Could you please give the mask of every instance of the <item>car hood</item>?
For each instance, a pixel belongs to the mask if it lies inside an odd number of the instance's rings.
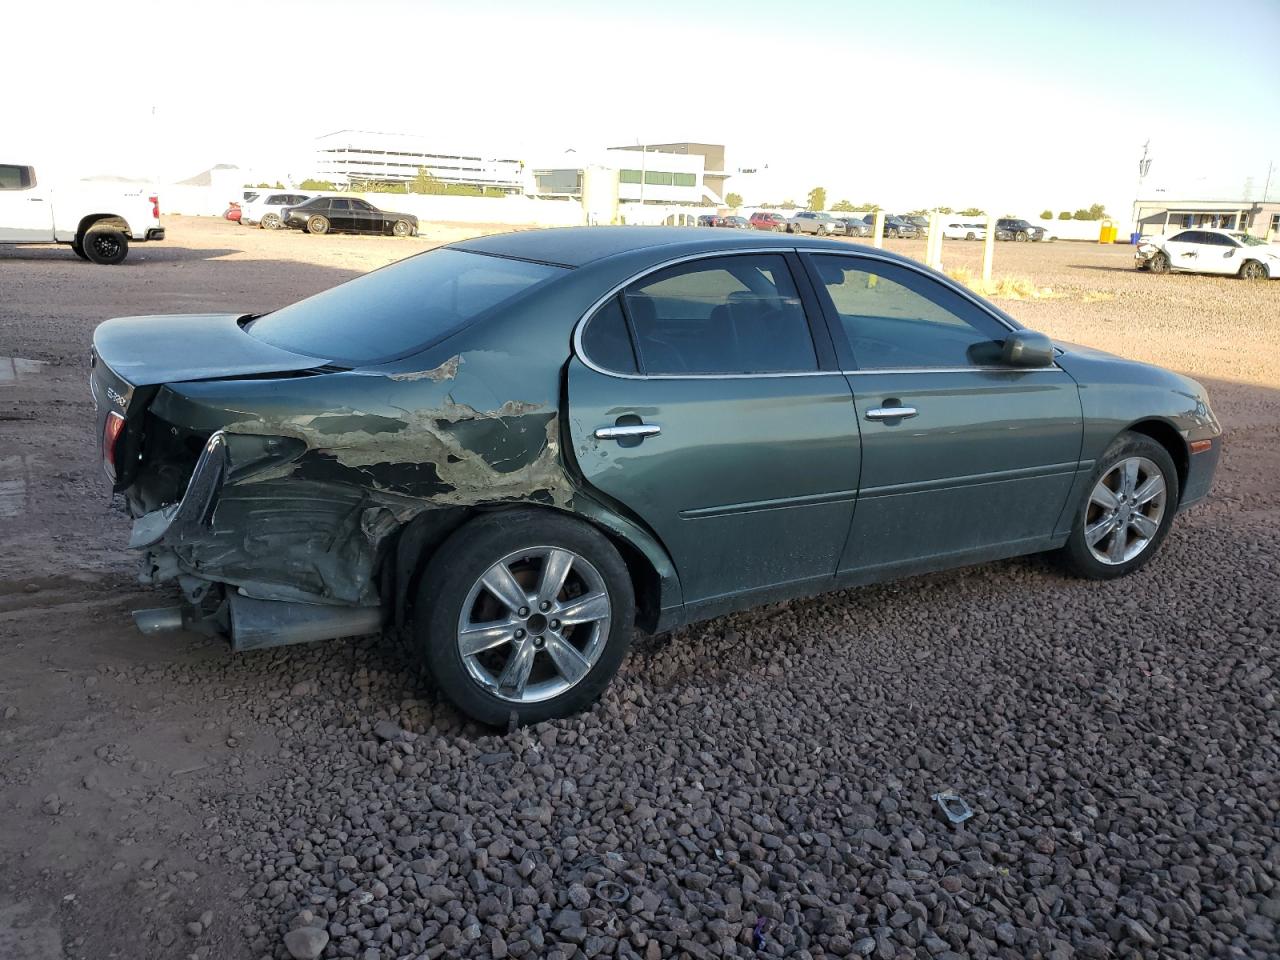
[[[241,323],[242,314],[216,314],[140,316],[116,318],[103,322],[94,330],[93,345],[95,355],[132,386],[146,386],[174,382],[294,372],[326,366],[326,359],[296,353],[264,342],[249,334]]]

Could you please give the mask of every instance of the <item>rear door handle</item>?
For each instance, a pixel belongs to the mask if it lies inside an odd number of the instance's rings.
[[[641,423],[639,424],[627,424],[596,428],[594,435],[597,439],[609,440],[642,439],[651,436],[655,436],[661,434],[661,425]]]
[[[889,406],[873,408],[866,411],[865,418],[874,421],[913,418],[919,413],[915,407],[905,406]]]

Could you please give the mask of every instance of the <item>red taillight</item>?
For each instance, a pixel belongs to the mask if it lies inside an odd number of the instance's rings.
[[[160,215],[158,195],[153,195],[148,198],[150,203],[152,204],[152,219],[159,219]]]
[[[116,462],[116,446],[125,425],[125,417],[114,411],[110,411],[107,416],[104,426],[103,441],[103,459],[104,469],[109,479],[114,483],[117,477]]]

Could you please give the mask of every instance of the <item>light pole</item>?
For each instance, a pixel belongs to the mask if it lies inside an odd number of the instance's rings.
[[[1151,163],[1149,156],[1149,149],[1150,139],[1143,144],[1143,153],[1138,164],[1138,175],[1132,212],[1133,229],[1131,235],[1131,242],[1136,242],[1141,230],[1139,219],[1139,204],[1143,183],[1149,171]]]

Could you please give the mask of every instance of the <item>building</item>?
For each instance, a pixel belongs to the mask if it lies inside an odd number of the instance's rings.
[[[637,147],[609,149],[595,152],[569,151],[533,168],[531,192],[537,196],[570,199],[582,199],[586,170],[611,170],[617,173],[619,202],[687,206],[722,206],[723,199],[720,193],[708,186],[704,155],[697,153],[671,153]],[[712,177],[720,176],[719,184],[723,183],[724,174],[714,173]]]
[[[357,181],[398,182],[413,180],[423,168],[440,183],[495,189],[511,194],[523,193],[528,185],[525,164],[520,160],[489,157],[472,152],[450,152],[420,136],[349,130],[342,130],[317,138],[315,146],[316,178],[344,185]]]
[[[725,149],[724,145],[690,142],[675,142],[671,143],[649,144],[617,147],[612,149],[692,156],[701,156],[703,160],[703,184],[710,195],[707,201],[716,206],[723,205],[726,192],[726,182],[730,174],[726,171],[725,158]]]
[[[1182,199],[1167,195],[1136,201],[1137,231],[1145,235],[1169,234],[1186,228],[1207,227],[1244,231],[1259,237],[1280,238],[1280,200],[1244,200],[1240,199],[1208,200]]]

